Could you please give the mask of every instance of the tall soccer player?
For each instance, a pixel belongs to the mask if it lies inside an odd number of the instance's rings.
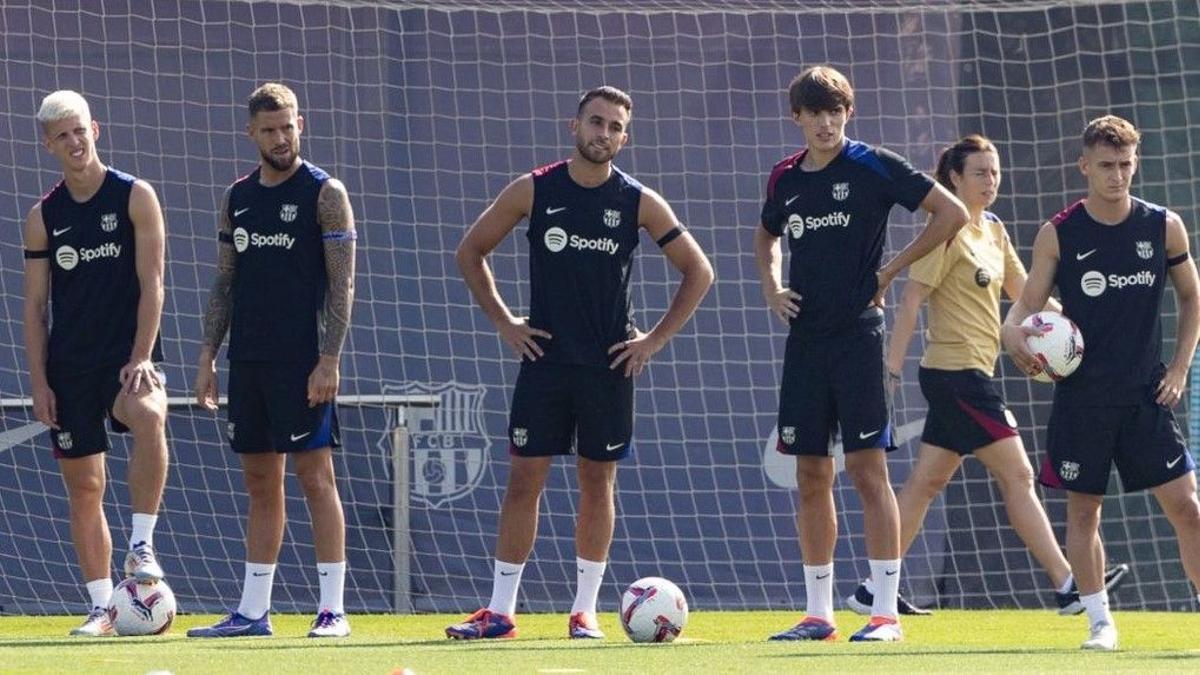
[[[665,199],[611,164],[627,140],[633,102],[626,93],[607,85],[584,92],[570,126],[576,146],[571,158],[534,170],[510,183],[469,229],[457,251],[458,265],[477,302],[522,363],[513,395],[509,429],[511,468],[500,517],[492,596],[488,605],[445,631],[448,637],[460,639],[505,638],[516,636],[515,611],[519,582],[536,535],[540,496],[554,455],[576,454],[580,496],[576,532],[578,586],[567,629],[570,638],[597,639],[605,637],[596,622],[596,603],[614,528],[614,488],[617,463],[631,452],[633,419],[633,379],[691,316],[713,281],[712,268],[695,240],[681,226]],[[633,254],[643,227],[683,278],[664,317],[645,333],[634,325],[629,287]],[[529,221],[531,305],[529,318],[514,316],[499,295],[486,256],[526,217]]]
[[[1027,346],[1021,323],[1057,286],[1065,315],[1077,323],[1088,348],[1080,369],[1056,385],[1047,432],[1049,450],[1038,477],[1043,485],[1067,490],[1066,550],[1091,627],[1082,649],[1114,650],[1119,642],[1103,579],[1105,556],[1099,533],[1101,509],[1112,466],[1116,465],[1125,492],[1151,489],[1176,533],[1184,569],[1195,590],[1200,591],[1200,512],[1194,462],[1171,409],[1180,400],[1200,332],[1200,290],[1195,265],[1189,258],[1189,233],[1177,213],[1131,196],[1130,187],[1138,166],[1139,133],[1129,121],[1109,114],[1091,121],[1084,129],[1079,167],[1088,184],[1087,196],[1059,213],[1043,226],[1035,240],[1030,274],[1021,297],[1010,309],[1001,332],[1004,345],[1016,364],[1031,375],[1041,368]],[[1168,366],[1162,364],[1161,303],[1167,275],[1175,288],[1179,313],[1175,354]]]
[[[772,312],[791,325],[785,351],[778,415],[779,452],[795,456],[799,497],[797,522],[807,594],[806,616],[795,626],[770,637],[774,640],[836,640],[833,610],[833,557],[838,527],[833,495],[834,461],[830,453],[833,432],[840,427],[847,471],[862,501],[864,528],[871,574],[878,581],[869,623],[851,637],[851,641],[896,641],[902,639],[896,608],[900,566],[899,518],[884,453],[894,448],[883,360],[883,293],[897,273],[954,235],[969,219],[965,208],[951,193],[894,153],[846,138],[844,129],[854,110],[854,93],[847,79],[831,66],[806,68],[789,87],[790,110],[806,141],[806,148],[778,163],[771,172],[754,245],[764,296]],[[895,203],[913,211],[922,206],[930,215],[927,225],[901,253],[881,267],[889,213]],[[790,254],[789,285],[782,284],[781,237],[787,237]]]
[[[898,385],[906,355],[922,305],[929,299],[927,344],[919,372],[920,387],[929,407],[916,462],[898,496],[902,554],[908,551],[920,529],[932,500],[942,492],[967,455],[974,455],[997,481],[1012,527],[1046,571],[1056,591],[1055,600],[1061,615],[1083,612],[1074,578],[1034,489],[1034,474],[1014,418],[992,379],[1000,345],[1000,292],[1015,300],[1021,294],[1027,274],[999,217],[987,210],[997,198],[1001,182],[1001,162],[994,143],[972,133],[942,151],[936,169],[936,179],[964,203],[970,215],[969,223],[945,246],[939,246],[912,265],[895,318],[886,360],[890,386]],[[861,614],[871,613],[875,579],[866,579],[847,600],[848,607]],[[1106,589],[1116,589],[1128,572],[1128,565],[1119,565],[1106,572]],[[929,610],[920,609],[898,596],[900,614],[929,614]],[[1052,298],[1048,308],[1061,309]]]
[[[231,448],[240,457],[249,503],[244,584],[239,607],[216,625],[188,630],[188,637],[225,637],[273,634],[269,616],[272,587],[286,519],[284,485],[285,461],[290,454],[308,505],[316,554],[321,603],[308,637],[344,637],[351,633],[342,602],[345,573],[345,522],[333,468],[332,449],[340,446],[335,397],[338,389],[340,353],[350,324],[355,260],[354,218],[345,185],[300,157],[300,139],[304,126],[294,91],[279,83],[266,83],[254,91],[248,100],[248,134],[260,153],[259,167],[227,188],[218,215],[218,268],[204,322],[204,337],[195,384],[196,400],[207,409],[216,410],[218,398],[215,358],[228,329],[230,334],[228,435]]]
[[[164,426],[167,408],[159,334],[163,298],[164,218],[155,192],[149,184],[101,163],[96,147],[100,129],[85,99],[75,91],[59,90],[45,97],[37,114],[45,148],[60,162],[63,179],[30,210],[24,227],[25,263],[24,336],[36,418],[50,428],[50,440],[68,492],[71,533],[91,604],[87,618],[71,635],[98,637],[116,634],[104,610],[114,589],[111,576],[112,542],[103,507],[106,478],[105,454],[111,447],[103,424],[106,416],[114,433],[132,432],[133,445],[127,473],[133,513],[125,573],[147,583],[162,579],[164,572],[154,556],[153,535],[169,462]]]

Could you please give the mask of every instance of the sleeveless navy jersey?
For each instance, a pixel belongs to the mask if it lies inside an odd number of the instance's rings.
[[[1161,304],[1167,272],[1166,257],[1166,209],[1134,198],[1128,218],[1117,226],[1098,223],[1088,214],[1082,199],[1052,218],[1059,244],[1059,261],[1055,277],[1065,315],[1075,322],[1081,331],[1085,347],[1084,357],[1077,371],[1056,385],[1055,402],[1070,405],[1125,405],[1143,402],[1162,376],[1165,367],[1161,364]]]
[[[281,362],[312,362],[318,357],[320,323],[327,287],[327,277],[321,229],[317,217],[318,195],[329,175],[305,160],[290,178],[278,185],[267,187],[259,182],[260,168],[234,183],[229,196],[227,216],[232,227],[236,262],[232,291],[232,308],[228,359],[236,361]]]
[[[61,182],[41,200],[41,212],[47,236],[50,259],[51,324],[48,349],[48,368],[59,373],[80,372],[127,362],[135,341],[140,287],[136,267],[134,227],[129,215],[130,194],[137,178],[109,167],[100,189],[84,203],[73,201],[65,182]],[[162,361],[160,340],[156,337],[151,359]]]
[[[550,332],[552,340],[538,339],[545,354],[538,361],[607,367],[613,357],[606,354],[611,345],[626,339],[633,328],[629,287],[632,255],[639,242],[638,210],[643,186],[614,166],[607,182],[593,189],[580,186],[569,176],[567,160],[533,170],[534,192],[533,209],[529,218],[531,301],[529,325]]]
[[[848,139],[839,155],[818,171],[803,171],[800,166],[806,150],[777,163],[770,175],[760,222],[772,235],[785,237],[790,254],[788,286],[802,296],[799,315],[792,321],[791,330],[794,335],[831,336],[848,329],[865,309],[877,290],[877,273],[885,243],[888,215],[894,203],[914,212],[934,185],[932,179],[913,168],[905,159],[889,151]]]

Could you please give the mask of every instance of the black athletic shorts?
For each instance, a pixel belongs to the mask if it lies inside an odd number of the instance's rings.
[[[514,390],[509,423],[510,455],[527,457],[575,454],[596,461],[613,461],[623,459],[631,450],[633,425],[633,378],[625,377],[623,368],[614,370],[600,367],[523,361]]]
[[[307,399],[307,381],[316,363],[254,362],[235,361],[230,363],[228,395],[228,439],[235,453],[291,452],[340,446],[340,432],[335,402],[329,402],[310,408]]]
[[[999,440],[1019,435],[1016,420],[997,390],[991,377],[977,369],[955,370],[930,369],[922,367],[919,371],[920,388],[928,404],[928,412],[922,438],[923,442],[965,455]]]
[[[114,433],[125,433],[130,430],[113,416],[112,410],[117,396],[121,391],[120,372],[125,363],[116,363],[81,373],[57,373],[52,370],[47,373],[48,383],[55,397],[59,430],[50,429],[49,433],[55,458],[80,458],[111,450],[111,445],[104,426],[105,417],[109,420],[109,425]],[[165,374],[156,367],[160,381],[165,385]]]
[[[1052,408],[1047,430],[1048,450],[1039,474],[1039,480],[1044,486],[1100,496],[1106,493],[1111,467],[1115,462],[1124,491],[1131,492],[1156,487],[1195,470],[1195,464],[1173,412],[1150,399],[1136,405],[1117,407],[1063,406],[1056,403]]]
[[[887,390],[883,351],[883,313],[875,307],[864,313],[853,330],[838,337],[816,339],[790,335],[786,344],[778,414],[778,451],[790,455],[829,456],[835,430],[841,429],[844,452],[874,448],[895,449]]]

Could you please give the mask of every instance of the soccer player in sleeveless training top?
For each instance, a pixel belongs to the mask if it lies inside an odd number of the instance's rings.
[[[554,455],[576,454],[580,495],[576,531],[578,586],[568,625],[569,638],[604,638],[594,612],[614,527],[614,485],[617,463],[632,451],[633,379],[691,316],[713,281],[712,268],[693,237],[683,229],[665,199],[611,164],[627,140],[633,101],[614,87],[604,86],[585,92],[569,125],[576,145],[571,158],[532,171],[509,184],[469,229],[457,252],[458,265],[477,302],[522,363],[512,398],[509,433],[511,462],[509,480],[501,510],[491,602],[462,622],[446,628],[446,636],[459,639],[500,638],[516,636],[514,616],[519,582],[536,534],[540,495]],[[683,277],[666,314],[646,333],[633,323],[630,287],[632,257],[643,228]],[[499,295],[486,256],[526,217],[529,223],[531,305],[529,317],[515,317]]]
[[[902,553],[907,552],[920,529],[932,500],[944,489],[967,455],[974,454],[997,481],[1013,528],[1051,578],[1060,615],[1083,612],[1073,576],[1034,489],[1034,475],[1013,416],[992,379],[1000,344],[1000,291],[1014,299],[1020,296],[1027,274],[999,217],[987,210],[997,197],[1001,181],[1001,165],[996,146],[980,135],[968,135],[944,150],[939,159],[935,178],[963,202],[971,216],[967,226],[943,246],[938,246],[911,266],[890,338],[887,361],[890,386],[900,383],[904,359],[923,303],[929,299],[927,344],[919,373],[920,388],[929,404],[917,460],[897,497],[900,517]],[[874,579],[867,579],[846,602],[849,607],[860,614],[869,614],[873,603]],[[1123,581],[1129,566],[1120,564],[1106,574],[1106,587],[1111,591]],[[920,609],[898,596],[900,614],[929,614]],[[1060,310],[1058,303],[1051,298],[1048,309]]]
[[[164,573],[154,554],[153,535],[169,462],[164,426],[167,408],[159,333],[163,300],[164,218],[154,189],[146,182],[102,164],[96,148],[100,128],[81,94],[63,89],[46,96],[37,115],[46,149],[60,162],[63,179],[32,208],[25,223],[25,278],[24,335],[36,418],[50,428],[50,440],[68,491],[71,533],[92,606],[88,617],[71,635],[97,637],[115,634],[104,610],[114,589],[110,571],[112,540],[102,505],[106,483],[105,454],[111,447],[103,425],[106,416],[114,432],[132,431],[133,443],[127,474],[133,515],[125,573],[147,583],[162,579]],[[52,319],[47,326],[47,303]]]
[[[244,584],[239,607],[216,625],[188,630],[188,637],[225,637],[273,634],[269,616],[272,586],[285,523],[284,470],[290,454],[310,512],[321,602],[308,637],[344,637],[351,633],[342,602],[346,569],[344,516],[333,469],[332,449],[340,446],[335,397],[339,386],[339,358],[349,326],[353,293],[355,238],[354,219],[345,185],[300,157],[300,139],[304,126],[295,94],[283,84],[266,83],[250,95],[248,134],[260,153],[259,167],[227,188],[218,215],[218,268],[204,322],[204,337],[195,384],[196,399],[205,408],[216,411],[218,398],[215,358],[226,333],[230,332],[228,435],[232,450],[240,456],[249,503]]]
[[[845,138],[845,125],[854,111],[854,93],[844,75],[829,66],[805,69],[789,86],[792,118],[803,131],[807,148],[779,162],[770,173],[760,225],[755,230],[755,253],[765,298],[772,312],[791,325],[785,352],[778,415],[779,451],[796,457],[799,498],[797,520],[807,596],[807,616],[797,625],[770,637],[775,640],[831,640],[837,637],[833,621],[833,557],[838,527],[833,497],[834,461],[830,455],[833,432],[840,427],[845,453],[845,467],[863,503],[864,529],[872,576],[878,581],[869,623],[851,637],[851,641],[896,641],[903,637],[896,617],[900,554],[897,502],[888,478],[885,451],[894,449],[883,362],[883,293],[897,273],[954,235],[967,222],[967,212],[952,194],[895,153]],[[881,267],[889,212],[894,204],[930,212],[928,224],[900,254]],[[790,266],[788,287],[782,284],[781,237],[788,239]]]
[[[1091,121],[1084,130],[1079,167],[1088,184],[1087,196],[1063,210],[1042,227],[1034,243],[1032,266],[1021,297],[1011,307],[1002,330],[1003,343],[1016,365],[1033,375],[1040,369],[1024,338],[1036,329],[1023,329],[1020,322],[1047,301],[1053,287],[1058,289],[1064,314],[1078,325],[1087,348],[1077,371],[1056,384],[1047,433],[1048,452],[1038,476],[1042,485],[1067,490],[1066,549],[1091,629],[1082,649],[1114,650],[1119,642],[1102,576],[1105,556],[1099,533],[1101,509],[1112,466],[1116,465],[1125,492],[1150,489],[1176,532],[1183,567],[1195,590],[1200,591],[1200,515],[1194,462],[1171,409],[1180,400],[1200,332],[1200,292],[1195,265],[1189,257],[1189,234],[1177,213],[1132,196],[1129,190],[1138,165],[1139,133],[1129,121],[1109,114]],[[1175,288],[1179,314],[1175,354],[1167,367],[1162,362],[1161,301],[1168,275]]]

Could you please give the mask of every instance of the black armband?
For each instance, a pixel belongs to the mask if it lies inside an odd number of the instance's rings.
[[[663,247],[684,233],[683,228],[677,225],[656,241],[657,245],[661,248]]]
[[[24,259],[49,259],[49,250],[36,250],[24,249]]]
[[[1189,258],[1189,253],[1186,251],[1177,256],[1173,257],[1167,259],[1167,263],[1168,267],[1173,267],[1182,263],[1186,262]]]
[[[230,244],[234,244],[234,239],[232,234],[224,231],[218,231],[218,241],[222,243]]]

